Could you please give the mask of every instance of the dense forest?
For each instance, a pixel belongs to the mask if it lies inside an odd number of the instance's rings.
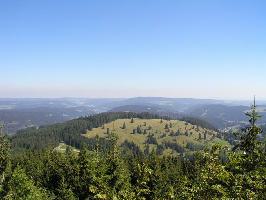
[[[142,113],[138,114],[134,113],[122,113],[103,113],[93,116],[83,117],[63,123],[47,126],[37,128],[35,127],[22,130],[17,132],[17,134],[11,138],[12,149],[16,152],[22,151],[26,149],[39,150],[45,148],[49,146],[53,147],[57,146],[60,142],[64,142],[68,145],[81,149],[84,145],[89,147],[94,148],[95,144],[95,139],[89,139],[82,136],[87,130],[91,130],[93,128],[100,127],[106,123],[111,122],[117,119],[129,119],[133,118],[148,119],[156,119],[161,118],[157,115],[146,113]],[[106,140],[101,142],[106,143]]]
[[[89,146],[92,150],[95,146],[95,139],[89,139],[82,136],[82,134],[86,133],[87,131],[97,127],[100,127],[107,123],[111,122],[117,119],[129,119],[133,118],[148,119],[175,119],[175,116],[164,116],[155,114],[147,113],[118,112],[108,112],[91,116],[78,118],[64,123],[60,123],[53,125],[45,126],[37,127],[39,128],[33,127],[29,128],[18,131],[16,135],[11,138],[12,149],[16,152],[24,151],[28,149],[35,150],[39,150],[49,146],[54,147],[58,145],[61,142],[79,149],[83,146]],[[182,120],[195,125],[212,130],[217,130],[207,122],[203,120],[195,118],[189,117],[185,117],[187,118],[182,118]],[[107,145],[107,142],[100,139],[98,142],[102,144],[103,148]]]
[[[23,130],[12,138],[0,137],[0,199],[24,199],[28,200],[43,199],[60,199],[64,200],[73,199],[134,199],[139,200],[166,199],[266,199],[266,150],[265,141],[257,139],[263,130],[255,124],[259,117],[256,111],[255,104],[247,115],[251,125],[234,137],[238,139],[232,149],[216,145],[191,155],[182,154],[178,156],[159,156],[154,152],[147,154],[137,151],[137,147],[129,143],[123,149],[117,145],[117,135],[111,134],[103,141],[97,138],[92,141],[80,135],[95,127],[99,127],[116,119],[125,118],[129,119],[134,117],[147,119],[160,117],[146,113],[139,114],[131,113],[105,113],[94,116],[86,117],[56,125]],[[69,148],[64,152],[58,152],[53,149],[61,141],[82,151],[76,152]]]

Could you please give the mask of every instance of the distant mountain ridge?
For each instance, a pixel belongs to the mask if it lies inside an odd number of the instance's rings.
[[[134,98],[97,98],[93,99],[85,98],[62,98],[54,99],[50,98],[44,99],[40,98],[4,99],[0,99],[0,123],[4,123],[8,129],[6,132],[10,133],[14,133],[19,129],[31,126],[38,126],[67,121],[67,120],[89,115],[110,111],[115,112],[146,112],[157,113],[164,115],[183,117],[193,117],[200,118],[212,124],[217,128],[222,129],[234,126],[246,121],[246,117],[242,113],[249,109],[250,102],[246,101],[233,101],[209,99],[177,98],[153,97],[136,97]],[[260,124],[266,123],[266,106],[262,104],[263,102],[258,101],[259,106],[259,110],[263,117],[260,122]]]

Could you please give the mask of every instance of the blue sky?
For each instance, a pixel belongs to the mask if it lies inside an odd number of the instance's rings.
[[[74,1],[68,0],[12,0],[8,1],[0,0],[0,67],[1,71],[0,86],[0,97],[122,97],[145,96],[185,97],[231,99],[250,99],[255,94],[261,99],[266,99],[266,2],[255,0],[208,0],[133,0],[129,1],[121,0],[78,0]]]

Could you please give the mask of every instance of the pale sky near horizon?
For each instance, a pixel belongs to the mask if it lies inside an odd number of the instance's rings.
[[[266,99],[266,1],[260,0],[200,0],[136,0],[132,1],[114,0],[78,0],[74,1],[58,0],[12,0],[8,1],[0,0],[0,97],[123,97],[146,96],[183,97],[229,99],[251,99],[254,94],[260,99]]]

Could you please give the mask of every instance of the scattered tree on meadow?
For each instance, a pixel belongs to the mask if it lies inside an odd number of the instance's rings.
[[[141,126],[137,126],[137,133],[140,134],[142,133],[142,131],[140,127]]]
[[[202,134],[200,132],[198,135],[198,139],[201,140],[202,138]]]
[[[126,129],[126,123],[124,121],[122,128],[122,129]]]
[[[147,133],[147,129],[144,129],[144,133],[142,134],[146,135]]]
[[[171,122],[170,121],[169,127],[172,128],[173,126]]]
[[[185,133],[186,136],[189,136],[189,134],[187,130]]]
[[[208,139],[207,138],[207,134],[205,130],[204,135],[204,140]]]

